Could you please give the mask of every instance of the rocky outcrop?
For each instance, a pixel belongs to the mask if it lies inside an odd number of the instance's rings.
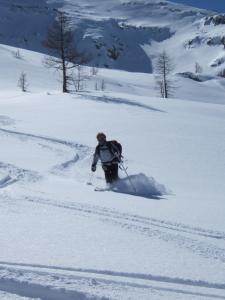
[[[225,25],[225,14],[219,14],[221,15],[217,15],[206,17],[205,20],[204,25],[210,25],[212,24],[216,26],[221,25]]]

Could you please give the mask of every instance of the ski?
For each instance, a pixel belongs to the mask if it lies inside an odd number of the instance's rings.
[[[99,192],[103,192],[112,190],[110,188],[106,188],[102,187],[103,188],[99,187],[95,187],[94,190],[94,191]]]

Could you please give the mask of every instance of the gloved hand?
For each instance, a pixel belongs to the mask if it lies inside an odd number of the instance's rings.
[[[121,154],[117,152],[114,153],[115,157],[119,160],[117,161],[121,161]]]
[[[96,166],[94,165],[93,164],[91,168],[92,172],[95,172],[96,170]]]
[[[107,166],[106,165],[102,165],[103,170],[106,171],[107,171]]]

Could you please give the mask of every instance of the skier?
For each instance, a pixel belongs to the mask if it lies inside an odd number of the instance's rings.
[[[97,134],[97,138],[98,144],[95,151],[91,168],[92,172],[96,171],[97,164],[99,160],[101,161],[103,170],[104,170],[106,183],[111,184],[119,179],[118,174],[118,164],[120,163],[122,155],[122,148],[121,144],[116,141],[107,141],[106,136],[103,132]]]

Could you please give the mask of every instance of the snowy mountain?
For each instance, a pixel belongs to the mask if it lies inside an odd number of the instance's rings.
[[[1,23],[0,42],[17,47],[38,51],[47,52],[41,44],[46,34],[46,30],[50,25],[55,17],[56,9],[64,10],[71,16],[76,36],[76,41],[80,48],[86,50],[92,58],[91,64],[103,67],[142,72],[152,72],[155,56],[159,49],[166,49],[176,62],[178,72],[193,71],[196,60],[201,65],[206,73],[216,74],[223,68],[224,56],[224,17],[212,17],[216,13],[166,1],[152,0],[139,1],[117,0],[76,0],[40,0],[36,1],[24,0],[1,0]],[[221,22],[213,21],[221,18]]]

